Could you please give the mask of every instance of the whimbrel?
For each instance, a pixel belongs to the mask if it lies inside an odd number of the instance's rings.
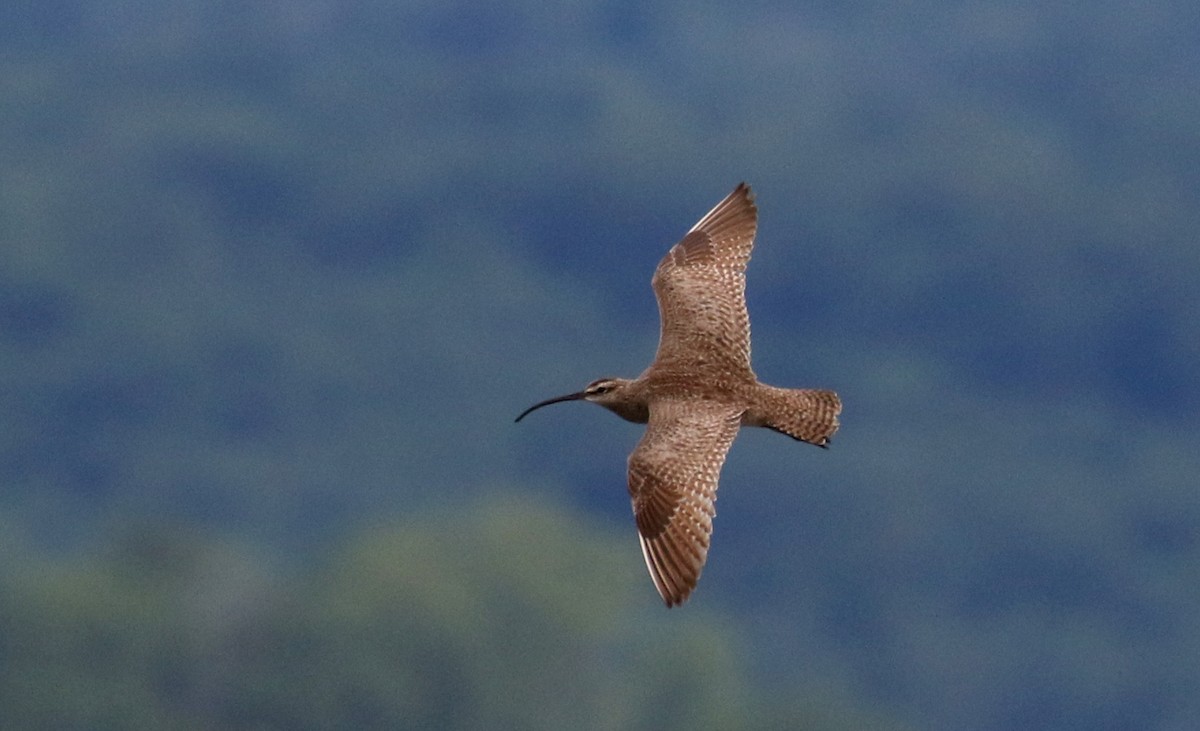
[[[750,187],[743,183],[705,215],[661,260],[651,280],[660,310],[660,338],[654,362],[636,379],[604,378],[592,382],[583,391],[541,401],[517,416],[516,422],[543,405],[582,399],[598,404],[631,422],[649,424],[628,460],[628,486],[643,555],[653,583],[668,607],[684,602],[697,584],[709,550],[719,472],[740,425],[765,427],[824,448],[839,427],[840,399],[833,391],[777,388],[760,383],[750,366],[750,330],[745,298],[745,273],[757,228],[757,210]]]

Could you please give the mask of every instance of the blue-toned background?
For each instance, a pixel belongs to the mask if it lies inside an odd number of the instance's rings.
[[[0,716],[5,728],[178,729],[435,728],[1192,729],[1200,709],[1200,15],[1191,2],[991,3],[425,2],[60,0],[0,10]],[[712,554],[697,594],[682,609],[664,610],[644,570],[625,490],[624,461],[641,430],[589,405],[561,405],[512,424],[523,407],[605,375],[635,376],[652,357],[659,327],[649,276],[664,251],[741,179],[755,187],[761,214],[758,245],[748,273],[756,371],[767,383],[837,389],[845,401],[842,430],[827,453],[757,429],[742,432],[724,468]]]

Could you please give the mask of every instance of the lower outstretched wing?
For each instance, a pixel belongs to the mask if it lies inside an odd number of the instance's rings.
[[[628,485],[645,561],[656,588],[668,607],[683,603],[695,587],[705,563],[711,538],[719,474],[729,448],[740,427],[741,410],[728,404],[690,400],[652,402],[646,432],[628,460]]]

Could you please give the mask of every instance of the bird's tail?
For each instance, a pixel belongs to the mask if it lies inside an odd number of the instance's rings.
[[[754,405],[743,418],[743,424],[766,427],[785,434],[795,439],[826,448],[830,439],[839,428],[838,416],[842,408],[840,399],[832,390],[788,389],[763,386]]]

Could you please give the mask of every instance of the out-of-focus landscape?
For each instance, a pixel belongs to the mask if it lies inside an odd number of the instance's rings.
[[[1200,15],[1189,2],[748,3],[684,2],[221,2],[57,0],[0,9],[0,721],[6,729],[576,729],[1193,729],[1200,710]],[[644,571],[625,490],[625,459],[642,430],[590,405],[562,404],[512,424],[523,407],[606,375],[635,376],[652,358],[659,328],[649,277],[662,253],[741,179],[756,189],[761,227],[748,274],[756,372],[767,383],[837,389],[845,402],[841,431],[827,453],[762,430],[743,430],[725,463],[710,561],[690,603],[666,611]]]

